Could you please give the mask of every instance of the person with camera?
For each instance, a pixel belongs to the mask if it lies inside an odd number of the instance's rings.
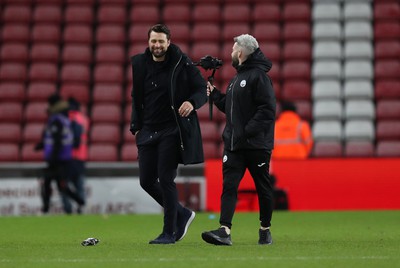
[[[223,159],[223,188],[221,197],[220,228],[202,233],[202,238],[205,242],[217,245],[232,245],[231,236],[232,219],[234,215],[239,184],[248,168],[255,184],[259,203],[259,216],[260,224],[258,244],[267,245],[272,243],[272,238],[270,230],[273,207],[273,189],[269,171],[269,167],[274,141],[274,132],[276,101],[271,80],[266,73],[272,68],[272,62],[266,58],[260,49],[257,41],[252,35],[244,34],[234,38],[234,44],[232,50],[232,65],[236,68],[237,73],[230,82],[225,93],[220,92],[209,82],[207,88],[207,93],[219,110],[226,114],[226,123],[223,133],[224,148]]]
[[[166,25],[158,24],[151,27],[148,32],[148,48],[142,53],[131,57],[133,79],[132,98],[132,109],[130,130],[136,137],[136,142],[138,149],[140,185],[164,210],[163,229],[160,235],[148,243],[153,244],[173,244],[183,238],[196,213],[179,204],[177,188],[174,181],[177,174],[177,167],[179,163],[187,165],[204,162],[201,134],[196,110],[207,102],[206,83],[197,67],[193,63],[177,46],[171,43],[170,36],[170,31]]]

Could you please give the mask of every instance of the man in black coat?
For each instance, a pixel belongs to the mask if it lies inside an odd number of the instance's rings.
[[[178,194],[174,180],[176,176],[178,163],[189,164],[200,163],[204,161],[200,129],[196,111],[207,101],[206,88],[206,83],[199,70],[195,67],[190,59],[175,45],[170,42],[170,32],[166,25],[158,24],[151,27],[148,32],[148,40],[149,46],[144,53],[131,57],[133,79],[132,100],[132,112],[130,130],[135,135],[138,148],[140,179],[141,187],[164,208],[164,224],[162,232],[156,239],[150,241],[150,244],[172,244],[182,239],[195,216],[194,212],[181,206],[178,201]]]
[[[273,207],[273,190],[269,170],[270,158],[274,143],[274,132],[276,101],[271,80],[266,73],[271,69],[272,63],[263,54],[259,48],[257,40],[252,35],[244,34],[234,38],[234,44],[232,50],[232,63],[238,72],[230,82],[225,94],[215,89],[213,85],[208,83],[207,92],[213,100],[218,109],[226,114],[226,124],[223,134],[224,147],[223,166],[223,189],[221,201],[220,229],[202,233],[202,239],[209,243],[219,245],[232,245],[230,233],[237,200],[238,187],[247,168],[253,178],[258,196],[260,211],[260,227],[258,244],[272,244],[270,229]]]

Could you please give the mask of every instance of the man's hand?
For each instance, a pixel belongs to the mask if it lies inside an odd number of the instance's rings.
[[[189,114],[193,111],[194,107],[193,106],[189,101],[185,101],[185,103],[184,101],[178,111],[179,115],[183,117],[185,117],[189,116]]]

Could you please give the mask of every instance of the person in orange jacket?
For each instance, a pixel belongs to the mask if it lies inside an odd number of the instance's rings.
[[[291,102],[286,101],[282,103],[282,111],[275,124],[275,140],[274,149],[272,155],[272,159],[306,159],[310,154],[313,144],[313,139],[309,123],[301,119],[297,112],[295,104]]]

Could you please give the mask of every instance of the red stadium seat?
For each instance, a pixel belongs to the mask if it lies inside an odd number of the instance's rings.
[[[228,23],[230,24],[225,24],[222,29],[222,35],[223,41],[231,41],[233,45],[233,38],[242,34],[246,33],[250,33],[250,29],[249,24],[243,23]]]
[[[43,133],[45,125],[44,123],[40,123],[36,122],[32,123],[27,122],[24,127],[22,131],[22,137],[23,143],[37,143],[41,141],[43,136]]]
[[[20,143],[22,135],[21,131],[21,127],[19,123],[0,123],[0,143]]]
[[[381,79],[375,83],[375,98],[379,100],[380,99],[387,99],[400,98],[400,80],[395,79],[391,80],[385,79]]]
[[[146,45],[148,41],[148,37],[147,33],[149,29],[151,26],[150,22],[149,24],[132,24],[129,29],[128,38],[131,44],[131,45],[135,45],[137,43],[146,43]]]
[[[126,21],[127,18],[126,13],[126,7],[122,5],[113,5],[109,3],[108,3],[104,5],[100,5],[97,12],[97,23],[102,24],[117,24],[124,25]]]
[[[400,5],[398,2],[394,1],[392,2],[383,3],[381,2],[375,2],[374,7],[374,17],[375,21],[386,20],[396,20],[400,19]]]
[[[183,44],[187,45],[190,41],[191,33],[190,35],[191,30],[190,25],[189,25],[186,23],[176,22],[178,23],[172,23],[168,24],[168,26],[172,34],[172,39],[174,44],[175,43],[177,45]],[[186,52],[185,50],[182,51]]]
[[[65,26],[63,34],[63,38],[64,44],[91,44],[93,41],[93,34],[92,29],[90,25],[80,24],[71,24]]]
[[[93,89],[92,96],[92,101],[97,104],[100,103],[115,103],[120,104],[122,101],[122,88],[120,85],[114,84],[95,84]]]
[[[19,23],[29,25],[30,22],[32,17],[32,13],[31,9],[29,5],[17,4],[15,4],[10,5],[5,5],[2,17],[2,22],[7,24],[10,23]]]
[[[1,46],[0,55],[0,61],[3,62],[18,62],[25,63],[28,61],[29,57],[28,49],[28,45],[23,43],[5,43]]]
[[[266,20],[274,22],[279,22],[281,19],[281,9],[279,4],[270,2],[257,2],[259,3],[255,3],[252,14],[253,19],[255,23],[260,22],[265,22]]]
[[[28,43],[30,40],[30,28],[28,24],[17,24],[12,23],[8,24],[4,24],[2,28],[1,36],[4,43],[9,42],[15,42]]]
[[[92,49],[90,45],[84,44],[67,44],[63,46],[62,56],[62,60],[63,64],[70,63],[72,63],[91,64],[93,56],[92,55]]]
[[[96,34],[96,40],[97,44],[102,43],[107,43],[124,44],[125,40],[125,30],[123,25],[113,25],[105,24],[97,27]],[[145,34],[147,35],[147,30]]]
[[[342,157],[343,155],[343,149],[341,143],[338,141],[316,141],[313,149],[312,156],[317,157],[331,158],[332,157]]]
[[[379,60],[375,61],[375,71],[374,75],[376,80],[383,79],[398,79],[400,76],[400,61],[398,57],[397,59],[389,60]]]
[[[122,115],[121,108],[119,104],[105,104],[99,103],[101,104],[95,104],[92,106],[91,115],[91,119],[93,123],[120,123],[122,119]]]
[[[377,121],[382,120],[398,120],[400,117],[400,100],[389,100],[384,99],[377,101],[376,108],[376,117]]]
[[[297,110],[297,112],[302,119],[304,120],[311,121],[312,119],[312,108],[311,101],[307,100],[295,100],[294,102],[296,106]]]
[[[396,21],[377,21],[379,22],[375,22],[374,29],[374,33],[375,41],[377,41],[387,39],[392,39],[397,40],[400,36],[400,23]]]
[[[206,42],[197,42],[195,43],[194,43],[191,49],[190,56],[193,61],[200,61],[201,58],[207,55],[211,55],[215,57],[219,58],[220,47],[219,47],[218,43]]]
[[[64,98],[73,97],[78,101],[83,104],[87,104],[89,102],[90,94],[89,87],[87,84],[71,83],[65,83],[61,85],[60,91],[60,95]]]
[[[218,147],[218,143],[217,143],[213,141],[203,141],[203,148],[204,158],[207,159],[214,159],[219,158],[223,155],[221,155]]]
[[[379,157],[400,157],[400,141],[378,141],[376,149],[376,156]]]
[[[264,41],[269,42],[280,42],[282,35],[282,30],[279,24],[275,22],[270,22],[262,23],[264,22],[259,22],[254,24],[252,31],[252,35],[258,40],[258,42]]]
[[[128,144],[123,144],[121,148],[121,156],[120,154],[121,161],[132,162],[138,161],[138,150],[136,144],[132,143],[126,143]]]
[[[109,144],[93,144],[89,146],[88,157],[88,161],[95,162],[109,162],[118,161],[118,154],[117,147],[113,145]]]
[[[201,132],[203,141],[207,141],[218,142],[222,140],[221,136],[219,134],[218,128],[217,124],[213,121],[202,121],[200,124]]]
[[[64,20],[66,24],[85,24],[89,25],[93,24],[94,20],[94,9],[88,5],[67,5],[65,11],[65,13]]]
[[[20,160],[20,157],[19,148],[18,144],[12,144],[6,143],[4,144],[0,144],[1,149],[0,152],[0,162],[16,162]]]
[[[285,41],[302,40],[306,41],[311,40],[311,27],[309,23],[305,22],[287,22],[283,27],[283,37]]]
[[[27,74],[26,65],[21,63],[2,63],[0,66],[0,81],[3,82],[7,82],[5,81],[12,82],[10,81],[17,82],[25,82],[27,77]]]
[[[156,5],[151,5],[146,4],[142,5],[132,5],[130,11],[130,15],[129,17],[130,23],[136,24],[137,23],[147,23],[151,24],[159,20],[160,16],[160,12],[158,6]]]
[[[32,41],[35,43],[50,43],[57,44],[59,43],[61,39],[61,35],[60,28],[58,25],[54,25],[54,24],[49,23],[47,24],[37,24],[33,26],[32,31]]]
[[[312,54],[312,50],[311,45],[309,41],[292,41],[294,42],[288,41],[290,42],[285,42],[283,49],[283,60],[306,60],[311,61]]]
[[[250,23],[251,21],[251,12],[250,5],[242,3],[234,3],[230,4],[227,4],[222,7],[222,20],[226,23]]]
[[[273,61],[273,64],[271,69],[268,73],[269,77],[273,80],[274,84],[274,86],[278,85],[281,81],[282,76],[281,72],[283,71],[281,70],[282,68],[278,61]]]
[[[50,23],[56,25],[56,24],[60,24],[62,20],[62,11],[61,6],[53,5],[41,4],[43,5],[36,5],[33,12],[33,23]]]
[[[5,102],[23,102],[25,99],[25,85],[24,83],[16,82],[3,82],[5,83],[0,83],[0,100],[4,101]]]
[[[196,23],[193,27],[191,33],[191,39],[194,43],[199,42],[219,42],[221,34],[221,31],[220,26],[214,23]]]
[[[280,61],[281,59],[281,48],[279,44],[280,43],[270,42],[264,42],[260,43],[259,41],[259,45],[260,49],[267,58],[273,61]]]
[[[376,134],[376,138],[378,141],[385,140],[399,140],[400,142],[400,120],[381,120],[377,122]]]
[[[400,41],[398,40],[385,40],[383,41],[377,41],[375,42],[374,55],[376,60],[387,59],[400,58]]]
[[[287,22],[298,21],[310,21],[311,17],[311,10],[310,3],[286,3],[283,7],[283,20]]]
[[[147,47],[148,46],[147,42],[135,42],[129,47],[129,51],[128,55],[131,56],[141,53],[143,53]],[[131,72],[130,70],[130,74],[131,76]]]
[[[58,68],[56,64],[50,63],[34,63],[30,66],[29,75],[29,80],[32,82],[58,82]]]
[[[117,83],[122,84],[124,77],[124,73],[123,69],[121,65],[113,64],[98,64],[95,66],[94,73],[94,82],[97,83],[101,82],[104,83]]]
[[[39,162],[44,161],[44,154],[42,150],[40,151],[35,151],[34,148],[36,146],[37,142],[33,143],[24,143],[21,148],[21,161],[26,162]]]
[[[53,94],[57,92],[56,83],[48,82],[34,82],[30,83],[27,89],[27,98],[29,102],[43,102],[47,101],[48,97]]]
[[[0,122],[4,123],[9,122],[13,123],[17,123],[22,121],[23,109],[23,105],[19,102],[10,102],[4,103],[6,102],[0,102]]]
[[[79,83],[87,85],[89,84],[91,79],[89,66],[88,66],[81,64],[74,64],[70,63],[72,64],[66,64],[62,66],[61,73],[61,82],[64,83]]]
[[[349,157],[372,157],[375,155],[374,146],[370,141],[349,141],[345,144],[344,155],[344,156]]]
[[[310,100],[311,98],[311,86],[310,81],[306,80],[292,80],[288,81],[284,81],[281,95],[283,99],[294,101],[297,100]]]
[[[97,64],[100,63],[110,63],[121,64],[126,62],[127,60],[125,52],[124,47],[120,45],[110,44],[101,44],[97,46],[95,53],[95,60]]]
[[[192,18],[193,20],[196,24],[201,23],[207,22],[214,23],[219,23],[221,19],[221,10],[219,5],[215,3],[200,3],[196,5],[194,5],[192,12]]]
[[[162,10],[162,16],[163,20],[167,23],[167,25],[172,22],[185,22],[189,23],[191,20],[191,13],[190,6],[185,3],[186,4],[178,4],[172,3],[170,4],[165,4],[163,9]]]
[[[65,0],[65,4],[68,6],[73,5],[82,5],[87,6],[87,5],[91,6],[95,6],[93,5],[98,1],[94,0]]]
[[[59,59],[59,52],[58,45],[54,44],[42,43],[38,43],[40,44],[33,44],[31,48],[30,58],[31,62],[35,63],[42,62],[54,63],[58,63]]]
[[[48,106],[47,102],[30,102],[26,105],[24,113],[24,121],[32,123],[33,122],[40,122],[44,123],[47,119],[48,118],[48,114],[47,112]]]
[[[284,63],[282,71],[282,77],[284,80],[289,79],[299,79],[310,80],[311,76],[311,69],[310,62],[306,61],[288,61]]]
[[[121,137],[120,129],[118,124],[102,123],[96,123],[91,126],[90,133],[90,142],[91,144],[98,143],[104,143],[116,145],[120,143]]]

